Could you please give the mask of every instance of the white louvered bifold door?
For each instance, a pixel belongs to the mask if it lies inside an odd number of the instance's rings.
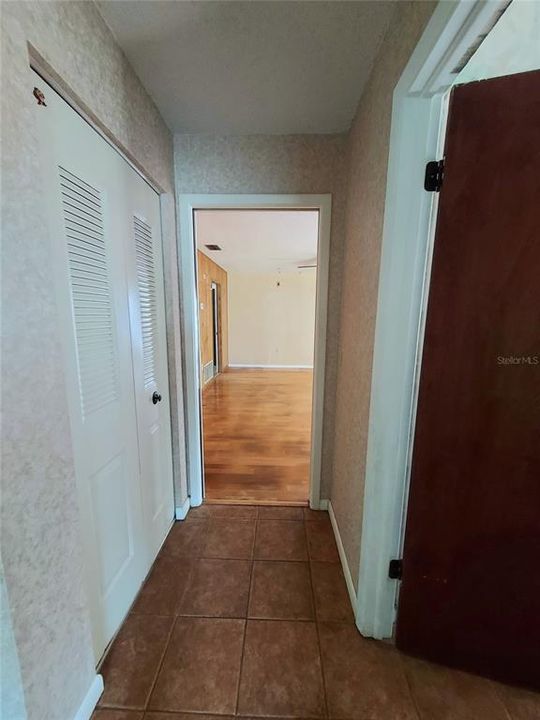
[[[134,374],[136,394],[140,461],[144,511],[152,558],[157,554],[173,518],[174,501],[173,492],[169,394],[166,352],[166,335],[161,244],[161,230],[159,198],[140,176],[132,173],[129,178],[130,232],[128,254],[130,258],[129,267],[130,307]]]
[[[42,208],[48,223],[56,277],[59,319],[64,347],[64,360],[83,543],[84,565],[96,660],[100,657],[130,608],[160,544],[164,538],[173,513],[171,461],[163,311],[161,258],[157,259],[160,233],[158,197],[123,158],[33,72],[31,80],[46,93],[46,106],[33,105],[40,136],[40,155],[44,171]],[[140,313],[139,333],[133,336],[132,309]],[[155,407],[150,399],[155,387],[164,399]],[[139,399],[147,404],[147,413],[141,410]],[[133,250],[139,248],[135,267]],[[148,517],[155,517],[153,529]]]

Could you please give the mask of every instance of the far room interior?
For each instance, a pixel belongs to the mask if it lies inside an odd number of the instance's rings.
[[[205,496],[207,501],[263,504],[280,503],[307,505],[309,494],[318,233],[319,215],[317,210],[215,209],[195,211],[199,329],[200,373]]]

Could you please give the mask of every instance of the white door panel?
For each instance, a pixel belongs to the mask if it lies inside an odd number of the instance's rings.
[[[125,160],[38,76],[32,73],[32,80],[45,92],[47,107],[35,105],[40,135],[44,174],[44,199],[54,256],[59,318],[64,347],[66,381],[82,530],[85,573],[93,633],[95,655],[98,660],[124,618],[169,527],[173,513],[171,454],[163,298],[161,258],[159,198]],[[141,258],[150,268],[146,287],[137,283],[134,248],[134,216],[145,218],[151,228],[152,265],[147,257]],[[143,309],[134,333],[132,303]],[[150,398],[157,387],[163,399],[155,407]],[[156,426],[158,440],[153,440],[149,429]]]
[[[153,560],[173,519],[174,506],[172,470],[172,455],[166,348],[166,336],[162,262],[160,209],[157,195],[152,192],[140,176],[132,174],[129,179],[129,200],[132,219],[132,230],[127,256],[131,258],[129,276],[130,293],[130,305],[133,357],[139,437],[139,449],[146,524]],[[152,401],[155,394],[162,399],[156,402]]]

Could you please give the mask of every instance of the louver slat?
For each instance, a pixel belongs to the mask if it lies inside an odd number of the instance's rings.
[[[138,288],[139,294],[143,355],[144,387],[148,390],[156,385],[156,365],[157,327],[156,294],[156,287],[152,235],[152,230],[150,226],[138,217],[134,217],[134,234],[136,254]]]
[[[83,419],[118,398],[117,360],[115,351],[108,262],[103,223],[102,201],[99,191],[66,169],[59,166],[60,185],[62,197],[64,223],[67,246],[73,318],[76,336],[78,373],[81,407]]]

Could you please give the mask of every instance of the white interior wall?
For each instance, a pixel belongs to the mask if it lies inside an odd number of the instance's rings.
[[[313,367],[315,314],[316,269],[306,269],[289,272],[251,273],[232,272],[228,274],[229,297],[229,366],[274,366]]]

